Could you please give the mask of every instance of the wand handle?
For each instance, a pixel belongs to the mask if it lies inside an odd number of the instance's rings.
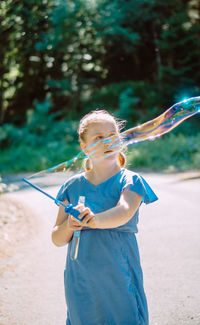
[[[76,260],[78,256],[79,246],[80,242],[81,232],[80,230],[78,230],[74,231],[74,232],[72,240],[70,253],[70,257],[72,261]],[[84,206],[85,202],[85,198],[84,196],[80,196],[79,199],[78,204],[83,204]],[[82,219],[78,219],[82,221],[84,217]],[[77,209],[76,211],[78,211]]]
[[[75,209],[74,208],[72,204],[68,204],[65,208],[65,212],[68,213],[78,220],[81,221],[82,221],[84,217],[81,219],[78,218],[78,217],[80,213],[80,211]]]

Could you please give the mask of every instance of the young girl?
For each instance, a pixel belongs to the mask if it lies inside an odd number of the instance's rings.
[[[143,178],[136,173],[125,168],[125,157],[120,150],[119,146],[113,145],[114,139],[120,136],[119,125],[115,118],[106,111],[98,110],[85,115],[80,122],[78,133],[81,147],[87,156],[85,167],[85,172],[71,177],[61,188],[56,198],[67,204],[71,203],[81,212],[79,218],[84,220],[79,221],[70,215],[65,213],[64,207],[60,206],[56,222],[52,232],[52,240],[55,245],[60,246],[68,244],[68,251],[64,273],[65,294],[67,307],[67,325],[148,325],[148,309],[143,284],[143,277],[136,237],[139,209],[142,202],[148,204],[158,199],[150,187]],[[70,251],[74,230],[81,230],[78,258],[74,261],[70,259]],[[79,197],[85,197],[85,205],[78,205]],[[110,136],[111,141],[102,141]]]

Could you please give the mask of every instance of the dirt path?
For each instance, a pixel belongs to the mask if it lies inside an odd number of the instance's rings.
[[[0,318],[0,325],[58,325],[65,324],[65,314],[66,310],[64,296],[63,277],[63,273],[65,258],[67,247],[56,248],[51,241],[51,230],[54,223],[57,211],[57,206],[47,198],[43,196],[33,189],[25,191],[7,195],[23,203],[24,197],[27,201],[26,208],[31,207],[27,210],[35,220],[35,225],[34,236],[28,226],[26,231],[31,233],[30,238],[26,238],[19,246],[13,257],[6,258],[4,265],[5,270],[5,262],[8,265],[0,279],[0,283],[1,291],[0,296],[2,301],[1,306],[1,310],[3,314]]]
[[[199,239],[200,213],[199,197],[200,189],[200,178],[188,179],[186,175],[159,175],[141,173],[151,185],[159,197],[159,201],[141,208],[138,238],[144,275],[144,281],[149,305],[150,317],[150,325],[200,325],[200,310],[199,306],[200,296],[199,288],[200,278],[200,243]],[[66,309],[64,297],[63,274],[67,247],[56,248],[51,242],[51,230],[55,220],[58,209],[54,202],[34,190],[29,189],[11,194],[7,194],[6,198],[15,200],[24,206],[23,200],[26,199],[26,205],[24,209],[28,212],[26,227],[21,227],[14,233],[10,233],[14,238],[5,240],[5,244],[9,245],[9,240],[16,239],[19,235],[23,239],[16,249],[13,249],[14,255],[8,254],[2,259],[3,271],[0,278],[1,294],[1,308],[0,325],[64,325]],[[50,190],[53,196],[59,188],[55,187]]]

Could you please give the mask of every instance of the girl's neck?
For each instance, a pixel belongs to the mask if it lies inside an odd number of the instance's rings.
[[[118,173],[121,169],[121,167],[117,164],[105,168],[104,166],[99,165],[95,165],[90,171],[86,171],[85,174],[86,179],[90,182],[95,185],[97,185],[105,181],[109,178]]]

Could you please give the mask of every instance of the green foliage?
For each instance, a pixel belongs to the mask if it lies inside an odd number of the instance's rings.
[[[128,162],[128,166],[131,168],[148,168],[152,170],[177,170],[181,171],[189,169],[199,169],[200,155],[200,149],[199,145],[200,141],[200,133],[193,136],[187,136],[187,137],[180,133],[176,135],[171,133],[153,141],[148,141],[141,143],[129,149]]]
[[[143,83],[145,90],[148,83],[156,90],[157,102],[153,98],[153,103],[145,96],[139,96],[134,87],[134,97],[141,99],[136,111],[132,111],[127,116],[134,120],[143,115],[149,110],[155,110],[159,107],[168,107],[169,103],[175,102],[181,93],[187,93],[187,97],[198,95],[200,91],[200,63],[199,58],[200,44],[199,33],[200,29],[199,20],[199,9],[194,1],[172,0],[167,1],[155,0],[130,1],[116,0],[111,2],[107,0],[101,1],[70,0],[26,1],[14,2],[10,0],[0,2],[0,20],[1,24],[0,39],[1,43],[0,56],[1,63],[0,76],[0,124],[9,123],[20,125],[25,124],[27,111],[34,108],[34,101],[43,101],[50,92],[52,105],[49,113],[61,112],[60,118],[77,118],[86,110],[85,105],[87,99],[96,97],[97,103],[93,104],[105,105],[114,110],[121,109],[118,97],[105,101],[97,96],[107,88],[112,92],[113,85],[123,83]]]
[[[45,146],[53,147],[53,143],[62,140],[67,142],[65,143],[70,143],[77,139],[77,122],[63,120],[59,121],[55,121],[55,119],[58,115],[57,113],[53,114],[48,114],[51,107],[48,96],[43,102],[35,101],[35,110],[28,110],[27,115],[27,122],[24,127],[17,127],[11,124],[4,124],[0,129],[0,144],[2,149],[15,146],[21,145],[21,144],[37,148],[39,146]]]
[[[0,169],[2,173],[9,173],[30,172],[34,172],[49,168],[62,162],[69,160],[77,154],[80,150],[78,143],[67,143],[63,141],[57,141],[51,142],[47,145],[46,143],[42,144],[37,147],[31,146],[27,144],[22,143],[16,147],[11,147],[3,151],[1,155]],[[39,142],[39,141],[34,139],[34,142]]]
[[[72,154],[76,155],[79,149],[77,138],[77,129],[78,125],[76,121],[66,121],[68,120],[55,121],[56,114],[48,115],[49,109],[52,107],[48,97],[42,102],[35,101],[35,110],[29,110],[27,113],[27,122],[25,126],[20,128],[10,124],[4,124],[0,129],[0,145],[2,149],[0,168],[2,172],[11,172],[28,171],[32,170],[33,171],[44,169],[61,162],[70,159]]]
[[[195,1],[171,0],[167,1],[157,0],[121,0],[107,1],[64,0],[30,1],[26,0],[16,1],[0,1],[0,44],[0,126],[1,164],[4,170],[21,170],[27,166],[26,161],[22,161],[23,157],[29,157],[31,168],[35,169],[59,162],[64,158],[69,149],[74,152],[78,150],[72,143],[77,143],[76,127],[78,119],[90,110],[98,107],[108,109],[117,116],[128,121],[127,127],[140,124],[154,118],[176,102],[186,97],[198,96],[200,92],[200,42],[199,7]],[[189,137],[194,136],[199,128],[199,117],[194,117],[172,132],[179,138],[179,131]],[[191,154],[197,165],[199,157],[198,151]],[[16,163],[10,168],[9,157]],[[180,143],[185,141],[180,137]]]
[[[137,117],[136,113],[138,112],[133,108],[139,103],[140,99],[138,98],[133,96],[133,90],[130,86],[120,93],[119,98],[119,109],[117,113],[118,117],[122,118],[128,121],[131,121],[135,111],[136,119]]]
[[[123,119],[127,119],[128,122],[127,127],[132,126],[133,124],[146,122],[147,120],[155,117],[160,113],[164,111],[167,107],[161,107],[159,112],[158,103],[162,101],[158,93],[158,87],[147,82],[139,81],[140,82],[126,81],[127,82],[113,83],[103,87],[88,98],[84,100],[84,114],[92,109],[101,108],[109,109],[118,117]]]

